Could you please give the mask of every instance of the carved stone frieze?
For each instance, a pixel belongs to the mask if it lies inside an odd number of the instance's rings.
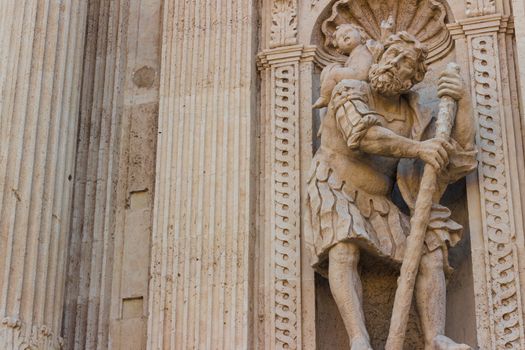
[[[271,26],[270,47],[272,48],[297,44],[297,0],[274,0],[272,6],[271,14],[272,22]]]
[[[467,17],[474,17],[488,15],[496,13],[496,7],[495,0],[466,0],[465,6],[466,10]]]

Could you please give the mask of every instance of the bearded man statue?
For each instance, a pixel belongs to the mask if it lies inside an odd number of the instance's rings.
[[[415,37],[405,31],[389,36],[384,45],[385,49],[377,64],[370,69],[368,81],[343,80],[335,87],[322,124],[321,145],[314,157],[311,172],[308,179],[308,196],[309,218],[312,231],[313,267],[329,279],[330,287],[348,333],[352,350],[371,350],[362,304],[362,290],[358,267],[361,252],[365,251],[369,254],[398,265],[402,264],[411,219],[392,200],[392,192],[396,183],[406,204],[413,210],[424,164],[431,164],[439,173],[439,184],[427,230],[424,249],[415,288],[416,305],[422,327],[426,350],[456,350],[471,349],[467,345],[455,343],[444,335],[446,295],[445,271],[448,267],[448,249],[460,240],[462,227],[451,219],[449,209],[439,205],[439,199],[449,183],[457,181],[476,167],[474,140],[475,129],[472,117],[465,113],[458,113],[450,141],[434,138],[434,121],[431,114],[419,104],[418,94],[410,89],[425,78],[427,50]],[[438,85],[438,96],[449,96],[459,101],[465,91],[459,73],[443,72]]]

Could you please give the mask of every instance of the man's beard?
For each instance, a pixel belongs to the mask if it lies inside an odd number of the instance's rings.
[[[406,82],[404,83],[397,77],[395,73],[395,69],[391,66],[387,64],[385,65],[381,64],[374,64],[371,68],[369,74],[369,79],[371,87],[374,91],[382,95],[390,97],[396,96],[406,92],[410,89],[412,84]]]

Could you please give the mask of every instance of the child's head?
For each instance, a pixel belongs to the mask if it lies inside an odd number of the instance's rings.
[[[338,26],[333,34],[333,44],[337,51],[343,54],[349,55],[352,51],[356,47],[361,44],[365,44],[369,38],[364,29],[359,26],[352,24],[343,24]]]

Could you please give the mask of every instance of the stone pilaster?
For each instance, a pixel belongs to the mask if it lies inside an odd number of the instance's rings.
[[[270,94],[267,98],[268,108],[270,128],[267,141],[271,144],[264,162],[269,162],[270,178],[267,195],[269,203],[267,234],[266,232],[268,251],[263,256],[269,269],[264,284],[264,294],[268,296],[267,310],[261,312],[269,322],[270,337],[264,342],[272,349],[301,349],[301,254],[300,233],[301,227],[300,206],[300,184],[299,91],[299,63],[302,52],[302,46],[288,46],[265,51],[259,55],[263,76],[269,73]]]
[[[254,211],[255,107],[255,59],[257,18],[254,8],[256,2],[249,0],[188,1],[184,0],[168,0],[164,2],[163,36],[160,91],[160,102],[154,212],[148,334],[148,349],[247,349],[252,341],[252,291],[254,231]]]
[[[520,189],[523,176],[523,149],[519,114],[512,89],[513,63],[508,57],[513,48],[507,46],[508,38],[512,33],[508,18],[497,14],[476,17],[474,12],[473,17],[449,26],[458,48],[466,48],[474,115],[478,126],[477,139],[479,164],[477,177],[471,176],[468,180],[469,212],[473,262],[476,267],[473,271],[476,294],[476,308],[478,327],[478,344],[481,349],[525,349],[522,285],[523,279],[523,244],[524,240],[523,211],[523,193]],[[488,5],[477,9],[491,9]],[[488,13],[480,10],[479,14]]]
[[[521,97],[520,104],[521,102],[521,111],[522,115],[525,115],[525,39],[525,0],[512,0],[512,13],[514,21],[515,29],[516,39],[520,39],[515,41],[517,50],[517,64],[518,68],[520,89]]]
[[[311,143],[311,93],[307,87],[305,95],[301,93],[304,87],[299,82],[304,80],[304,86],[310,86],[315,48],[298,44],[298,4],[296,0],[274,0],[263,3],[263,26],[261,34],[263,50],[258,54],[258,63],[261,79],[261,101],[259,139],[260,177],[258,199],[258,275],[256,279],[257,303],[256,349],[306,349],[315,347],[315,336],[313,330],[313,275],[312,269],[303,272],[303,266],[309,266],[303,253],[305,247],[303,218],[301,214],[304,200],[301,195],[304,184],[305,164],[309,165],[312,156]],[[311,303],[305,310],[304,301]]]
[[[68,236],[79,108],[80,82],[84,44],[87,2],[83,0],[31,0],[21,1],[7,0],[0,3],[0,254],[0,349],[58,349],[61,343],[62,309],[64,302],[65,271]]]

